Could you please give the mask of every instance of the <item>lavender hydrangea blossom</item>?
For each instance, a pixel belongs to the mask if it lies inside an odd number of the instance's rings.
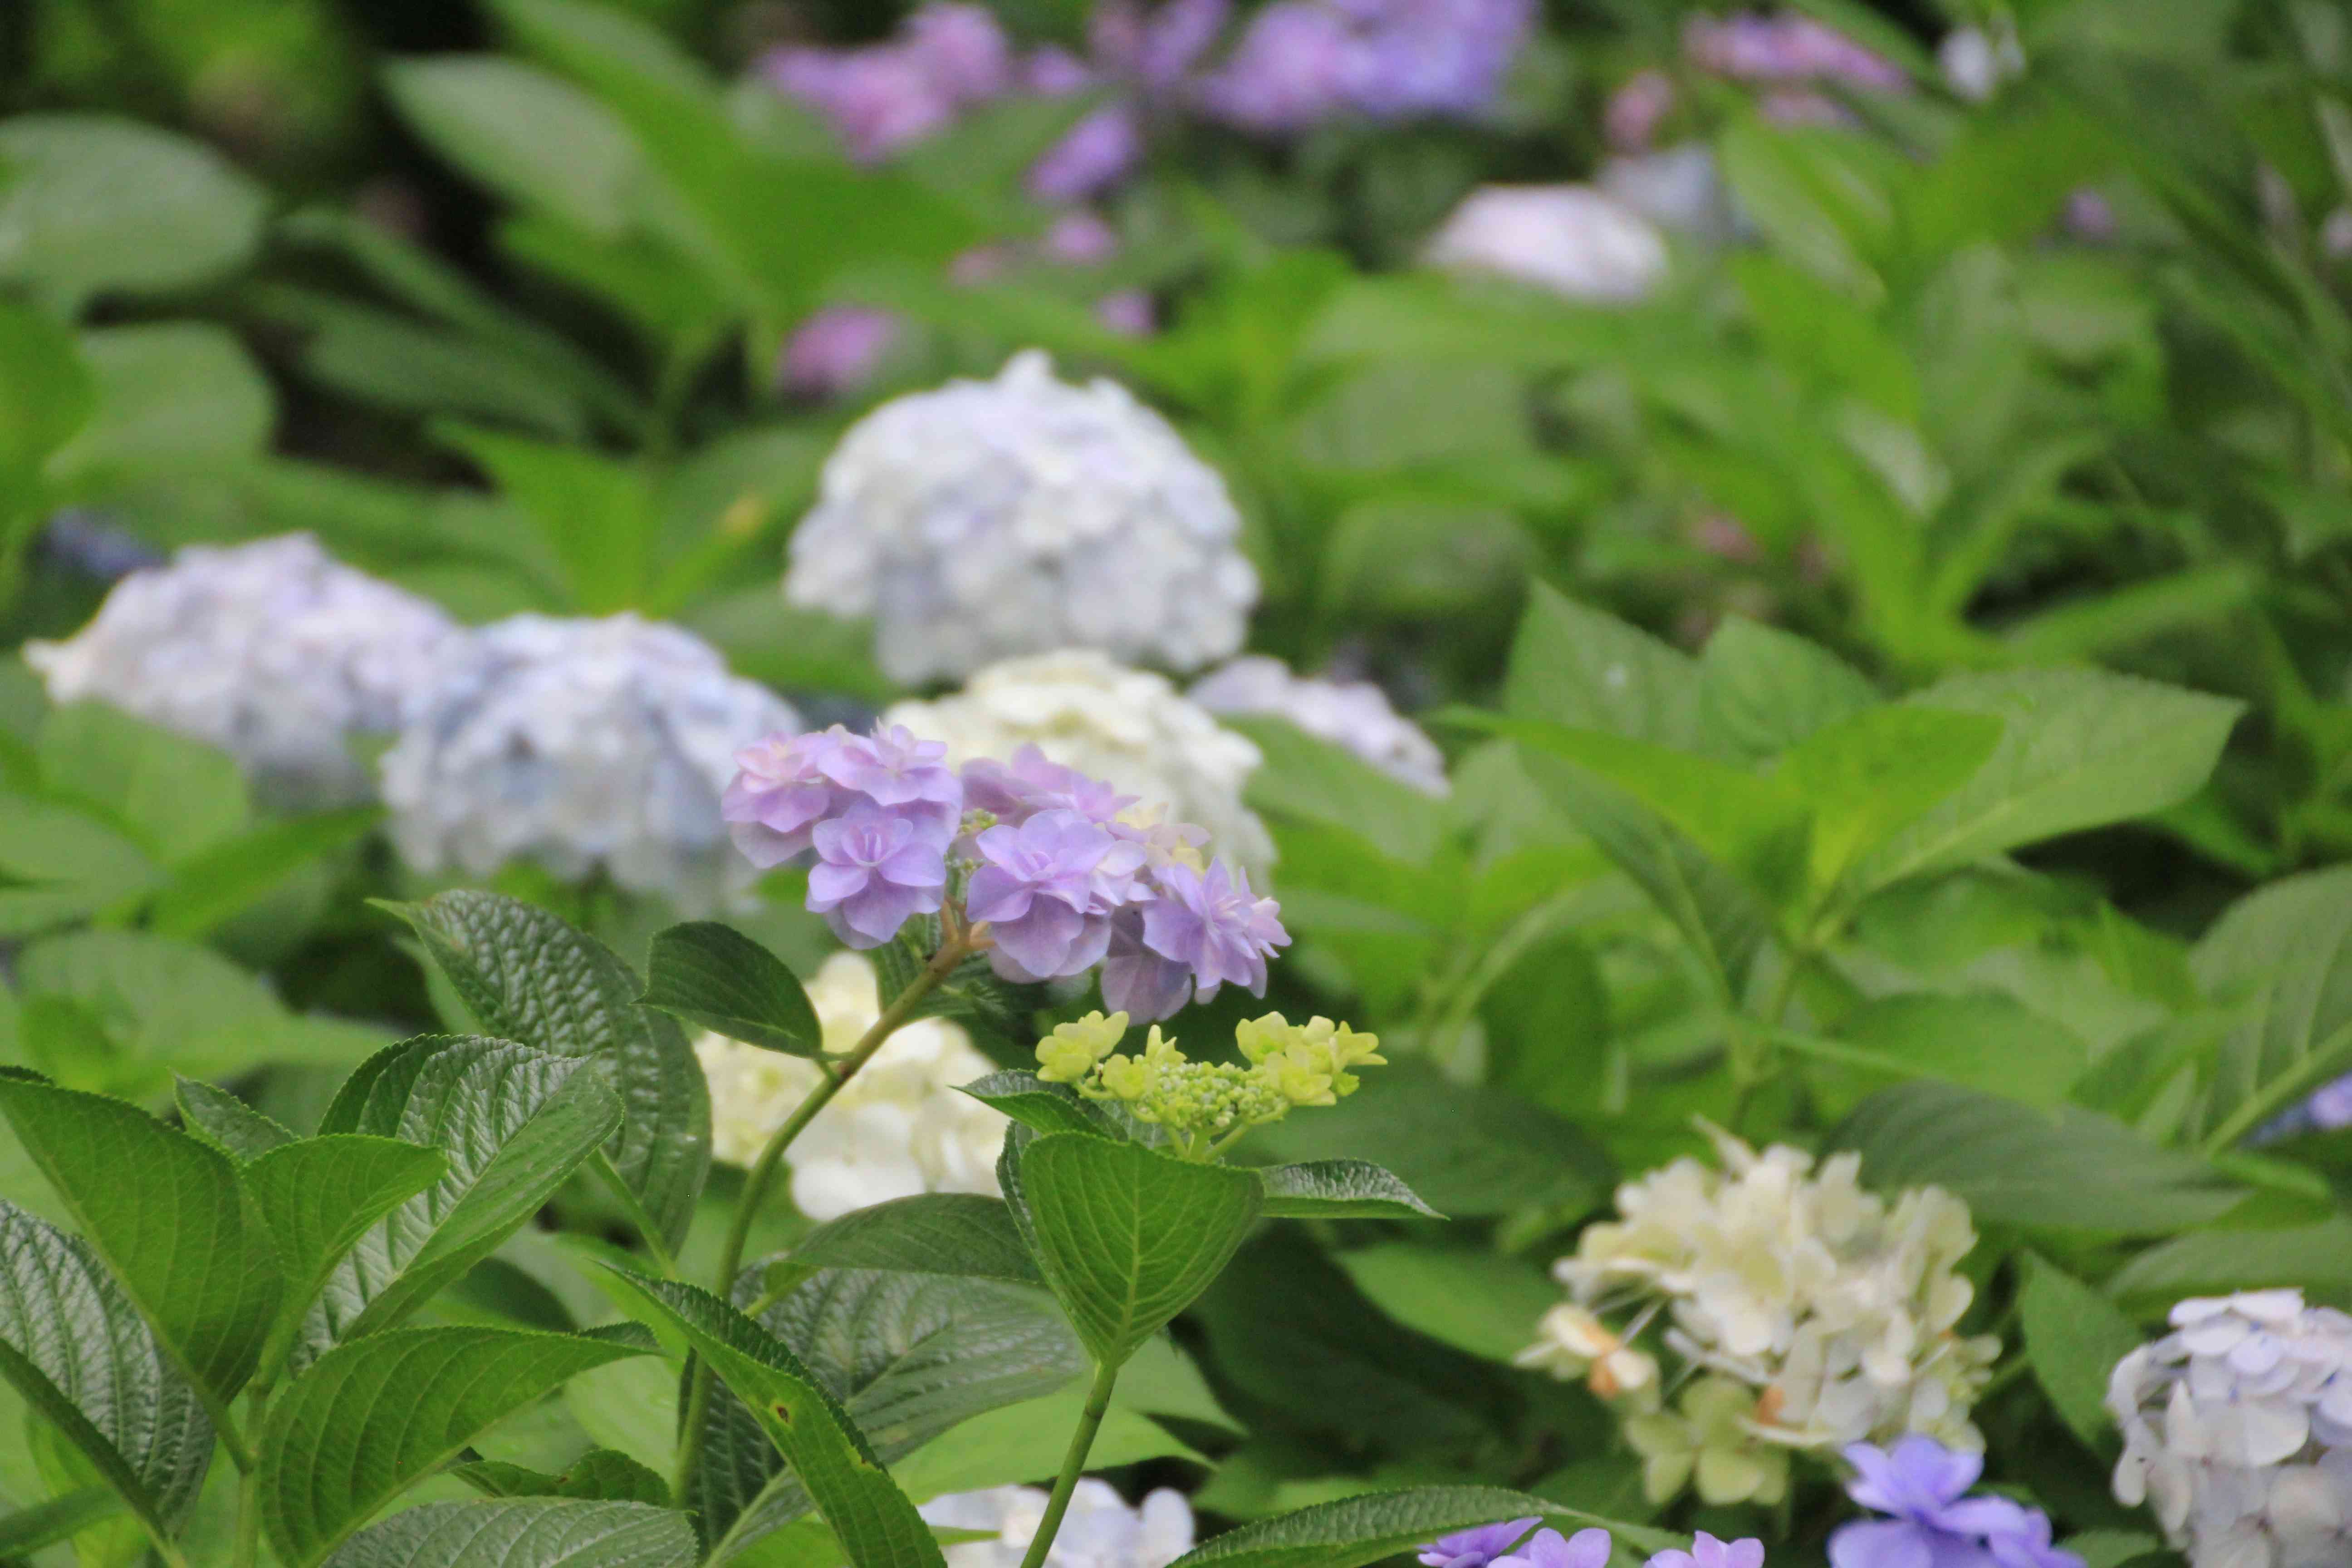
[[[938,910],[946,878],[943,847],[911,816],[861,801],[841,816],[816,824],[811,834],[818,858],[809,876],[808,908],[825,916],[837,937],[854,948],[872,948],[890,941],[911,916]]]
[[[1535,7],[1527,0],[1277,0],[1258,11],[1225,60],[1198,82],[1194,100],[1206,116],[1244,131],[1290,135],[1342,112],[1379,121],[1397,121],[1428,116],[1473,117],[1488,110],[1500,90],[1504,74],[1532,27]]]
[[[1847,1523],[1832,1535],[1828,1552],[1834,1568],[2084,1568],[2079,1556],[2052,1548],[2048,1517],[2004,1498],[1967,1496],[1982,1472],[1982,1455],[1948,1449],[1930,1437],[1912,1435],[1888,1451],[1865,1444],[1849,1445],[1843,1455],[1857,1472],[1846,1489],[1854,1501],[1888,1518]]]
[[[1422,1546],[1418,1561],[1427,1568],[1607,1568],[1614,1544],[1608,1530],[1590,1527],[1566,1538],[1556,1530],[1543,1529],[1526,1536],[1538,1519],[1521,1518],[1455,1532]],[[1667,1549],[1649,1558],[1646,1568],[1762,1568],[1765,1548],[1753,1537],[1726,1542],[1702,1531],[1696,1535],[1690,1550]],[[1915,1564],[1889,1561],[1874,1568],[1920,1568]],[[1947,1568],[1939,1560],[1932,1568]]]
[[[1760,1540],[1749,1538],[1726,1542],[1701,1531],[1696,1534],[1691,1551],[1671,1549],[1654,1555],[1644,1568],[1762,1568],[1766,1555]],[[1891,1562],[1885,1568],[1896,1568]]]
[[[993,942],[992,964],[1006,979],[1032,982],[1082,973],[1102,959],[1109,940],[1110,905],[1124,900],[1129,879],[1107,862],[1126,848],[1100,826],[1069,810],[1037,813],[1018,827],[998,825],[978,834],[975,846],[983,862],[972,875],[966,911],[974,921],[989,921]],[[1125,861],[1129,875],[1140,854]]]
[[[1540,1521],[1538,1518],[1530,1516],[1478,1527],[1444,1536],[1422,1548],[1417,1560],[1426,1568],[1482,1568],[1504,1554]]]

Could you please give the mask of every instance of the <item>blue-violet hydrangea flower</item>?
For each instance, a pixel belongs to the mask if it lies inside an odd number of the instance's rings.
[[[811,834],[819,859],[809,874],[808,908],[825,916],[837,937],[854,948],[873,948],[889,942],[912,915],[939,910],[945,883],[944,844],[908,816],[862,800],[842,816],[818,823]]]
[[[1108,858],[1125,847],[1099,826],[1073,812],[1057,810],[1039,813],[1017,827],[1001,824],[978,834],[974,846],[983,862],[972,875],[966,910],[972,921],[988,922],[992,939],[992,964],[1005,979],[1032,982],[1082,973],[1101,960],[1109,940],[1110,920],[1102,894],[1121,898],[1126,890],[1115,867],[1102,878]],[[1126,863],[1130,873],[1140,854]]]
[[[2080,1557],[2051,1548],[2048,1518],[2004,1498],[1966,1496],[1982,1472],[1981,1455],[1948,1449],[1931,1438],[1916,1435],[1905,1438],[1889,1452],[1867,1444],[1850,1445],[1843,1455],[1857,1473],[1846,1489],[1854,1501],[1889,1518],[1844,1524],[1832,1537],[1828,1550],[1832,1568],[2083,1568]]]
[[[1672,1549],[1653,1555],[1644,1568],[1762,1568],[1766,1555],[1760,1540],[1750,1538],[1725,1542],[1705,1531],[1696,1532],[1690,1551]]]
[[[1443,1536],[1421,1548],[1418,1560],[1426,1568],[1486,1568],[1492,1560],[1504,1555],[1540,1521],[1532,1516],[1481,1526]]]

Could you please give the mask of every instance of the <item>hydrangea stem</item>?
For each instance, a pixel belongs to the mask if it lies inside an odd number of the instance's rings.
[[[823,1063],[824,1078],[763,1145],[747,1176],[714,1272],[711,1289],[722,1300],[730,1300],[754,1218],[766,1199],[786,1150],[824,1108],[908,1018],[916,1007],[974,948],[971,932],[959,924],[943,921],[941,945],[923,968],[883,1011],[848,1053],[835,1062]],[[691,1372],[673,1489],[674,1498],[683,1506],[698,1458],[713,1375],[708,1362],[697,1357]]]
[[[1061,1526],[1097,1431],[1106,1414],[1119,1368],[1114,1363],[1098,1365],[1089,1394],[1043,1515],[1019,1568],[1042,1568]]]

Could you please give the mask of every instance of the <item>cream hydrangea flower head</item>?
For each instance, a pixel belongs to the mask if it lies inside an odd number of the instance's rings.
[[[785,594],[796,605],[876,617],[879,664],[904,684],[966,675],[995,659],[1071,645],[1101,648],[1122,659],[1189,670],[1235,650],[1258,590],[1255,574],[1236,546],[1240,520],[1218,473],[1194,457],[1167,421],[1115,383],[1099,379],[1080,387],[1057,380],[1044,353],[1016,354],[993,381],[960,380],[887,403],[850,428],[824,466],[818,503],[792,537]]]
[[[834,1098],[786,1151],[794,1205],[820,1222],[891,1199],[929,1192],[998,1193],[994,1166],[1007,1121],[1001,1113],[957,1090],[995,1069],[959,1025],[931,1017],[904,1025]],[[714,1158],[739,1166],[750,1166],[768,1139],[821,1079],[813,1061],[755,1047],[706,1031],[694,1043],[712,1091]],[[828,957],[806,988],[830,1054],[848,1051],[880,1016],[879,983],[871,962],[852,952]]]
[[[1194,1545],[1194,1520],[1184,1495],[1168,1489],[1155,1489],[1131,1508],[1108,1483],[1089,1477],[1077,1481],[1061,1527],[1045,1559],[1046,1568],[1164,1568]],[[998,1540],[963,1542],[944,1548],[948,1568],[1018,1568],[1043,1519],[1049,1494],[1031,1486],[1006,1486],[982,1491],[942,1496],[922,1505],[919,1511],[932,1525],[997,1532]]]
[[[1665,277],[1670,258],[1656,229],[1639,214],[1589,185],[1568,184],[1549,185],[1486,185],[1467,195],[1427,242],[1423,259],[1447,270],[1499,275],[1537,286],[1570,299],[1597,302],[1633,301],[1650,294]]]
[[[1982,1446],[1967,1417],[1999,1350],[1997,1340],[1959,1337],[1955,1327],[1972,1300],[1972,1285],[1954,1268],[1976,1240],[1965,1204],[1935,1187],[1907,1190],[1892,1204],[1858,1187],[1859,1156],[1843,1153],[1819,1164],[1801,1151],[1778,1144],[1760,1152],[1712,1128],[1721,1168],[1685,1157],[1618,1189],[1619,1220],[1586,1227],[1577,1254],[1555,1265],[1577,1310],[1548,1316],[1521,1362],[1567,1376],[1593,1374],[1597,1391],[1616,1396],[1609,1355],[1620,1342],[1596,1316],[1615,1310],[1633,1314],[1623,1342],[1662,1319],[1662,1344],[1685,1365],[1744,1393],[1744,1429],[1758,1440],[1822,1451],[1920,1432],[1956,1448]],[[1720,1437],[1724,1395],[1719,1386],[1685,1424]],[[1652,1447],[1672,1447],[1660,1426]]]
[[[1034,744],[1049,759],[1139,798],[1149,807],[1165,806],[1169,817],[1207,828],[1215,850],[1258,872],[1275,860],[1273,843],[1262,821],[1241,801],[1244,782],[1263,759],[1253,742],[1220,726],[1161,676],[1124,667],[1097,650],[1072,648],[1001,662],[975,673],[961,692],[934,700],[900,702],[887,710],[885,721],[945,742],[953,765],[982,757],[1011,758],[1024,744]]]
[[[2352,1317],[2332,1309],[2306,1307],[2298,1289],[2272,1289],[2180,1301],[2168,1315],[2174,1332],[2128,1353],[2113,1370],[2106,1404],[2121,1426],[2126,1447],[2114,1473],[2114,1495],[2127,1505],[2149,1505],[2172,1545],[2201,1568],[2316,1568],[2352,1562]]]
[[[94,619],[68,640],[26,643],[24,658],[43,679],[51,700],[61,704],[91,698],[231,752],[265,796],[291,806],[363,800],[373,792],[366,768],[349,750],[352,736],[395,732],[418,672],[457,629],[436,606],[331,559],[310,534],[295,533],[230,547],[188,546],[167,565],[135,571],[115,585]]]
[[[663,893],[685,913],[703,913],[740,898],[758,872],[731,848],[719,807],[740,749],[765,733],[799,728],[792,707],[757,683],[733,676],[714,648],[684,630],[625,614],[600,619],[563,619],[520,614],[445,642],[397,742],[380,761],[394,840],[410,864],[429,872],[453,865],[482,877],[512,858],[531,858],[568,879],[601,869],[626,889]]]

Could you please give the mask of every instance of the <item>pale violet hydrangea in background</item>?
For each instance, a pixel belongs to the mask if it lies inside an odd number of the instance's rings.
[[[1213,714],[1274,714],[1286,719],[1309,734],[1341,746],[1382,771],[1423,792],[1441,796],[1450,792],[1442,752],[1418,726],[1397,713],[1377,684],[1296,676],[1281,661],[1263,655],[1233,659],[1194,683],[1187,693],[1192,700]]]
[[[793,1204],[809,1217],[822,1222],[877,1204],[931,1191],[998,1194],[994,1166],[1007,1121],[1001,1113],[957,1090],[995,1070],[959,1026],[929,1017],[902,1026],[786,1150]],[[752,1164],[767,1140],[821,1080],[814,1062],[752,1047],[706,1031],[694,1043],[712,1092],[714,1159],[741,1167]],[[877,979],[871,962],[852,952],[829,957],[805,987],[829,1052],[848,1051],[880,1016]]]
[[[1047,1568],[1163,1568],[1194,1545],[1194,1520],[1182,1494],[1166,1488],[1150,1492],[1132,1508],[1107,1482],[1087,1477],[1076,1483],[1064,1521],[1045,1560]],[[942,1496],[922,1505],[919,1511],[933,1526],[996,1532],[998,1539],[950,1545],[943,1549],[949,1568],[1018,1568],[1045,1513],[1048,1494],[1040,1489],[1010,1485],[982,1491]]]
[[[2004,81],[2022,74],[2027,64],[2014,26],[2005,16],[1992,31],[1972,26],[1953,28],[1939,41],[1937,53],[1939,70],[1948,89],[1957,96],[1978,103],[1990,99]]]
[[[798,727],[793,709],[759,684],[732,676],[717,652],[689,633],[625,614],[602,619],[562,619],[525,614],[464,634],[445,643],[430,671],[403,672],[422,689],[399,740],[380,761],[394,842],[413,867],[487,876],[509,860],[528,858],[569,879],[602,871],[625,889],[663,894],[684,913],[709,912],[742,895],[756,874],[730,847],[719,805],[739,749],[764,732]]]
[[[1629,1439],[1643,1456],[1650,1495],[1663,1501],[1695,1476],[1710,1503],[1775,1496],[1786,1486],[1786,1449],[1830,1450],[1920,1433],[1965,1450],[1982,1447],[1968,1417],[2000,1347],[1994,1339],[1960,1337],[1955,1326],[1972,1300],[1972,1285],[1955,1268],[1976,1241],[1967,1205],[1934,1186],[1906,1191],[1892,1204],[1858,1187],[1859,1158],[1842,1154],[1815,1168],[1811,1157],[1786,1145],[1758,1152],[1717,1130],[1719,1170],[1685,1157],[1619,1188],[1619,1220],[1587,1226],[1576,1253],[1554,1268],[1572,1300],[1547,1315],[1522,1362],[1563,1376],[1588,1375],[1598,1394],[1627,1402]],[[1657,1365],[1632,1343],[1651,1321],[1664,1318],[1663,1344],[1700,1376],[1685,1385],[1675,1411],[1662,1405]],[[1600,1321],[1602,1309],[1633,1315],[1622,1333]]]
[[[1575,300],[1623,303],[1645,297],[1663,280],[1668,268],[1668,250],[1655,227],[1636,212],[1586,184],[1491,185],[1472,192],[1444,222],[1424,247],[1423,258],[1428,265],[1450,270],[1499,275],[1539,287]]]
[[[1255,573],[1236,546],[1240,521],[1219,474],[1192,455],[1169,423],[1115,384],[1100,379],[1082,387],[1058,381],[1042,353],[1018,354],[993,381],[961,380],[887,403],[851,427],[824,464],[818,503],[793,535],[786,593],[794,604],[876,620],[879,664],[902,683],[964,676],[997,658],[1066,647],[1097,647],[1124,659],[1191,669],[1237,649],[1258,588]]]
[[[41,676],[53,702],[97,700],[232,753],[267,800],[307,807],[364,799],[370,792],[366,769],[350,750],[352,738],[395,732],[418,674],[457,630],[436,606],[331,559],[310,534],[296,533],[231,547],[188,546],[167,565],[132,572],[115,585],[93,620],[71,639],[26,644],[24,658]]]
[[[1218,724],[1161,676],[1128,668],[1089,648],[1004,660],[974,674],[961,691],[931,701],[904,701],[888,710],[887,721],[946,742],[950,761],[960,763],[983,758],[1009,760],[1024,745],[1034,745],[1047,758],[1138,799],[1146,810],[1164,806],[1169,819],[1204,827],[1218,852],[1255,873],[1273,864],[1275,848],[1264,823],[1241,801],[1245,780],[1263,760],[1255,743]]]
[[[2126,1442],[2112,1481],[2117,1500],[2151,1508],[2172,1547],[2187,1553],[2195,1568],[2320,1568],[2352,1562],[2352,1318],[2330,1308],[2307,1307],[2297,1289],[2273,1289],[2181,1301],[2169,1313],[2173,1332],[2126,1355],[2113,1371],[2106,1401]]]
[[[1193,100],[1207,117],[1241,129],[1272,134],[1292,134],[1344,113],[1382,121],[1436,117],[1474,118],[1491,109],[1510,65],[1531,30],[1537,7],[1528,0],[1276,0],[1255,12],[1225,59],[1195,85]]]

